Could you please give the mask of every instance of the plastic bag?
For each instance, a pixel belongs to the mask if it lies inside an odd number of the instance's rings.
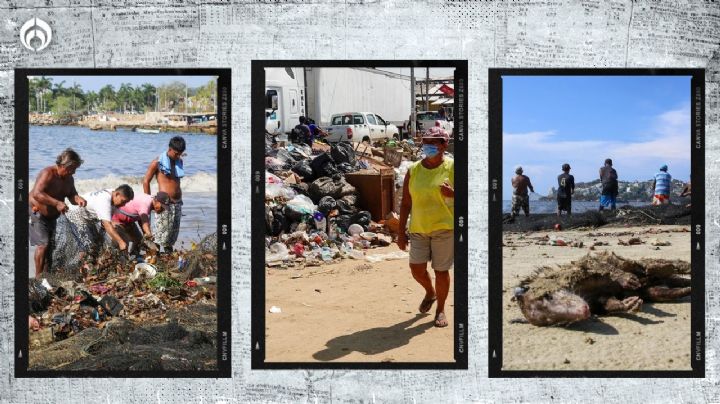
[[[338,229],[341,231],[346,233],[348,228],[352,224],[351,220],[351,216],[346,214],[342,214],[334,218],[334,222]]]
[[[354,168],[356,164],[356,159],[355,152],[351,143],[349,142],[340,142],[333,145],[331,149],[331,156],[337,165],[345,163],[349,164],[350,167]]]
[[[339,212],[341,214],[351,215],[357,212],[357,210],[353,203],[351,205],[345,197],[342,198],[336,201],[336,205]]]
[[[266,199],[273,199],[278,197],[282,197],[286,199],[292,199],[296,196],[296,192],[291,188],[283,184],[277,184],[271,183],[265,185],[265,193]]]
[[[313,180],[314,176],[312,168],[308,160],[300,161],[293,166],[291,170],[300,176],[304,181],[309,182]]]
[[[339,182],[336,183],[341,186],[341,188],[339,192],[339,197],[342,197],[350,195],[355,195],[356,193],[356,188],[352,185],[347,182],[344,178],[341,178]]]
[[[323,197],[328,196],[335,198],[339,197],[342,189],[342,184],[337,183],[332,179],[328,177],[320,177],[315,180],[308,188],[308,193],[312,200],[319,202]]]
[[[323,177],[331,177],[334,175],[339,173],[331,156],[327,153],[322,153],[311,161],[310,165],[312,169],[313,173],[316,178]]]
[[[331,196],[323,196],[318,203],[318,210],[326,216],[333,210],[337,208],[337,203],[335,199]]]
[[[308,214],[310,215],[316,210],[316,206],[311,199],[304,195],[296,195],[295,197],[287,202],[286,207],[287,209],[289,207],[304,214]]]
[[[360,224],[366,232],[368,228],[372,219],[370,212],[366,211],[360,211],[352,216],[350,221],[354,224]]]
[[[265,183],[268,184],[284,184],[284,181],[279,177],[267,171],[266,170],[265,177]]]

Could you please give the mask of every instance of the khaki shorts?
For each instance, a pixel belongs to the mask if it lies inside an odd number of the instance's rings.
[[[454,230],[438,230],[428,234],[414,233],[409,234],[410,247],[409,258],[410,264],[420,264],[432,261],[431,267],[436,271],[447,271],[453,267],[454,261]]]

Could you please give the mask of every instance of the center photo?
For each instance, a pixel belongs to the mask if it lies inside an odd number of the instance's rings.
[[[467,203],[464,92],[465,62],[368,63],[306,62],[256,62],[253,66],[253,343],[253,368],[466,368],[467,273],[466,252],[463,224]]]

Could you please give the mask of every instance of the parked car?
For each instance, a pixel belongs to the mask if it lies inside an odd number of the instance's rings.
[[[418,131],[424,131],[436,125],[436,121],[440,121],[440,127],[446,131],[450,134],[454,133],[453,132],[453,125],[452,121],[449,121],[439,113],[436,111],[419,111],[416,116],[417,128]]]
[[[373,142],[384,138],[391,138],[398,135],[399,131],[396,125],[387,122],[378,115],[370,112],[348,112],[344,113],[331,115],[331,125],[325,129],[328,132],[327,141],[333,143],[343,141],[361,142],[363,139],[368,138]]]

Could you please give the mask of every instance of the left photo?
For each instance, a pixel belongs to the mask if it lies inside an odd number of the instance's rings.
[[[229,114],[219,107],[221,80],[229,84],[229,71],[209,70],[172,72],[105,71],[21,72],[17,75],[19,123],[16,136],[17,157],[16,246],[16,284],[25,286],[27,293],[17,293],[17,325],[22,323],[26,338],[19,337],[17,371],[33,377],[37,372],[49,375],[158,376],[162,375],[221,376],[223,368],[229,369],[229,358],[226,354],[229,331],[229,306],[223,309],[222,302],[229,302],[229,291],[218,287],[229,274],[220,269],[220,254],[229,255],[229,238],[221,251],[217,230],[229,220],[229,204],[218,200],[223,183],[217,171],[222,154],[229,158],[229,148],[221,148],[218,133],[229,136],[220,125],[228,125]],[[228,326],[220,327],[219,315]]]

